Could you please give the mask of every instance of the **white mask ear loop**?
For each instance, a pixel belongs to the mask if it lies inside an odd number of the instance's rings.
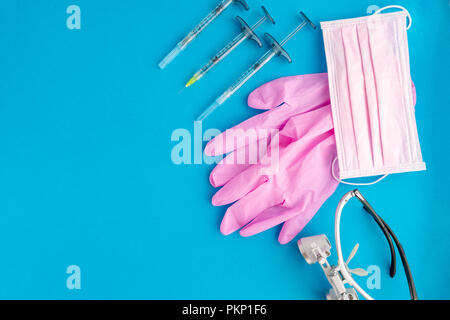
[[[387,9],[394,8],[400,9],[404,11],[407,15],[409,19],[409,24],[406,29],[407,30],[409,30],[411,28],[412,24],[412,18],[408,10],[405,8],[401,6],[397,5],[390,5],[388,6],[387,6],[377,10],[374,14],[375,15],[376,15]]]
[[[332,167],[331,169],[333,178],[337,181],[346,185],[357,186],[368,186],[373,185],[381,181],[390,175],[388,174],[385,175],[373,182],[367,183],[352,183],[344,181],[338,178],[337,177],[334,170],[336,161],[338,160],[337,156],[333,161],[332,163]]]

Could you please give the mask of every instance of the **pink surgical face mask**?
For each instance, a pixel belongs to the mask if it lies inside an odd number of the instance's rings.
[[[399,12],[380,14],[380,10],[372,16],[320,23],[323,31],[329,77],[330,96],[339,164],[339,179],[345,179],[414,171],[427,170],[422,158],[416,124],[411,78],[406,25],[409,14],[405,9]]]

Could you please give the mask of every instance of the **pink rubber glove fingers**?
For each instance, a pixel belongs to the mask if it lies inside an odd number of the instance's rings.
[[[258,140],[263,139],[272,132],[281,129],[291,117],[298,114],[298,109],[290,105],[286,104],[281,107],[270,110],[251,118],[232,128],[227,130],[219,135],[209,142],[205,148],[205,154],[209,156],[217,156],[225,154],[246,146],[250,141],[247,139],[249,135],[255,135]]]
[[[212,199],[213,206],[222,206],[230,204],[237,201],[256,189],[264,183],[268,181],[268,177],[261,174],[261,165],[253,165],[239,174],[233,178],[219,190],[215,194]]]
[[[299,207],[288,208],[282,205],[270,208],[262,213],[250,223],[240,230],[240,236],[247,237],[252,236],[272,228],[282,223],[284,223],[279,235],[278,240],[280,244],[286,244],[296,237],[310,221],[319,210],[327,199],[334,193],[338,185],[338,184],[329,174],[329,183],[326,182],[327,177],[324,177],[323,188],[320,195],[315,201],[305,202],[303,206]]]
[[[308,119],[303,115],[291,118],[279,135],[294,142],[281,147],[279,151],[279,171],[273,176],[261,175],[261,165],[254,165],[231,180],[213,197],[213,204],[218,205],[223,205],[238,201],[229,208],[226,213],[221,225],[221,232],[227,235],[247,225],[240,233],[244,236],[249,236],[263,231],[301,214],[307,216],[309,221],[328,197],[329,192],[321,191],[324,187],[334,191],[337,185],[335,181],[330,183],[331,175],[330,169],[332,161],[336,155],[330,106],[308,113]],[[285,243],[286,240],[280,237],[280,242]],[[320,182],[326,180],[325,184]]]
[[[339,183],[332,178],[331,171],[331,164],[336,155],[335,146],[334,135],[332,131],[322,136],[320,142],[310,150],[306,156],[302,158],[302,162],[300,166],[294,156],[291,162],[294,164],[292,169],[288,170],[289,177],[281,177],[282,183],[286,184],[286,179],[296,185],[286,188],[285,195],[291,195],[291,197],[285,197],[285,201],[282,206],[289,210],[282,212],[282,216],[276,217],[261,215],[241,231],[243,236],[248,236],[258,233],[290,219],[298,215],[302,215],[304,223],[298,228],[301,230],[320,208],[329,196],[333,194]],[[298,177],[299,181],[295,181],[291,176],[293,174]],[[295,153],[297,141],[291,147]],[[297,193],[293,193],[290,189],[297,190]],[[280,186],[282,189],[286,186]]]
[[[266,148],[268,147],[258,141],[256,151],[249,147],[248,145],[244,147],[232,152],[219,162],[216,166],[211,173],[209,178],[210,182],[213,187],[220,187],[224,185],[228,182],[234,177],[246,170],[251,166],[256,164],[260,162],[260,158],[266,155],[266,152],[260,152],[262,147]],[[250,152],[252,153],[252,157],[250,157]]]
[[[297,157],[296,153],[299,148],[300,139],[294,143],[280,155],[280,172],[273,176],[268,176],[247,187],[239,196],[250,190],[245,196],[228,208],[221,225],[221,232],[226,235],[246,226],[240,233],[245,236],[249,236],[261,232],[292,218],[296,215],[306,215],[308,222],[328,197],[328,189],[334,191],[338,183],[329,184],[329,180],[331,175],[329,170],[331,166],[330,162],[336,155],[335,145],[333,132],[331,131],[315,139],[311,143],[305,150],[305,156],[301,152]],[[270,209],[275,206],[287,208],[285,210]]]
[[[287,155],[286,149],[294,156],[298,158],[297,161],[301,161],[301,157],[313,147],[318,137],[333,129],[330,107],[328,106],[313,111],[290,119],[283,130],[277,135],[277,139],[273,139],[268,153],[264,157],[264,161],[252,166],[235,176],[221,189],[213,196],[213,205],[217,206],[229,204],[239,199],[258,186],[258,182],[265,176],[260,172],[277,172],[277,167],[284,169],[282,161],[291,161],[287,158],[282,158],[282,154]],[[228,174],[217,174],[217,171],[213,171],[213,178],[211,179],[214,183]],[[292,141],[297,141],[294,148],[290,145]],[[229,168],[226,164],[218,168]],[[272,159],[272,155],[280,159]],[[276,168],[269,168],[272,164]]]

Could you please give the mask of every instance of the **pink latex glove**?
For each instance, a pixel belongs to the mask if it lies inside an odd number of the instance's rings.
[[[232,152],[213,171],[210,177],[211,184],[216,187],[226,185],[213,197],[213,205],[224,205],[238,201],[228,209],[221,226],[222,233],[229,234],[242,227],[241,235],[248,236],[261,232],[286,221],[279,238],[280,243],[288,243],[307,224],[323,203],[336,188],[337,184],[332,178],[329,170],[330,164],[336,155],[334,144],[333,128],[330,114],[327,74],[314,74],[281,78],[265,84],[250,94],[248,102],[251,107],[271,110],[250,119],[218,136],[206,146],[205,153],[211,156]],[[283,129],[277,136],[280,143],[278,150],[280,161],[276,164],[280,170],[274,175],[261,175],[262,169],[271,169],[260,163],[253,165],[248,163],[237,164],[230,160],[243,150],[248,156],[249,148],[249,139],[245,140],[246,130]],[[328,170],[320,170],[326,181],[320,182],[320,174],[313,173],[310,168],[313,163],[328,165]],[[241,132],[242,136],[227,141],[226,137],[232,131]],[[323,153],[331,153],[329,163]],[[327,189],[320,193],[323,185]],[[269,143],[266,139],[261,143]],[[298,177],[298,183],[293,183]],[[299,191],[299,196],[295,195]]]
[[[213,197],[213,205],[218,206],[225,205],[235,202],[227,211],[221,225],[221,232],[227,235],[243,227],[239,234],[243,236],[250,236],[266,230],[286,221],[280,233],[279,242],[285,244],[294,238],[312,218],[326,200],[335,190],[338,184],[332,177],[330,172],[331,164],[336,155],[336,149],[330,107],[326,106],[310,112],[296,116],[290,119],[279,135],[280,145],[272,145],[265,157],[271,157],[276,150],[279,161],[265,161],[264,156],[258,164],[250,166],[227,182]]]

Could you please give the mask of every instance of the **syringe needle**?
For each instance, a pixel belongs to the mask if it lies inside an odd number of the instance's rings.
[[[253,32],[266,21],[270,21],[271,23],[275,24],[275,22],[267,10],[263,5],[262,8],[264,16],[260,19],[251,27],[239,16],[236,17],[240,25],[242,32],[234,38],[227,44],[212,58],[201,68],[196,72],[186,84],[185,87],[189,87],[199,80],[206,74],[210,71],[223,60],[232,52],[242,44],[246,39],[250,39],[255,41],[262,48],[262,43],[258,36]]]
[[[248,6],[245,0],[222,0],[216,8],[212,11],[191,31],[182,41],[178,43],[172,51],[159,63],[159,68],[163,69],[171,62],[173,61],[178,54],[182,51],[212,22],[227,8],[234,2],[240,3],[248,11]]]

